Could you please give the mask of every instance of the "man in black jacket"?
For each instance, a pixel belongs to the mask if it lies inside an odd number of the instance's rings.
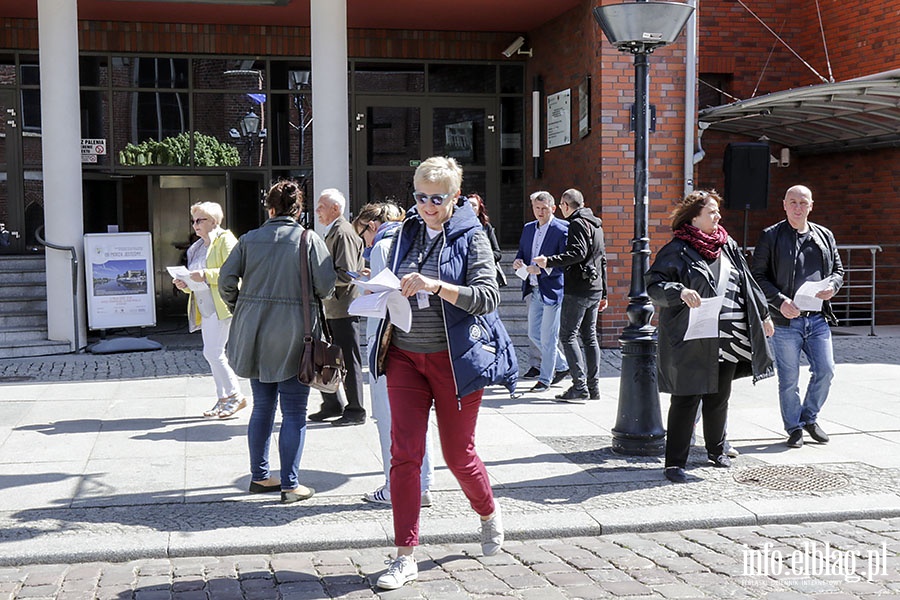
[[[560,338],[571,373],[573,384],[567,391],[555,397],[561,401],[579,403],[587,399],[600,400],[599,385],[600,351],[596,330],[598,313],[607,307],[607,276],[604,237],[600,219],[593,214],[590,208],[585,207],[582,193],[575,189],[568,189],[561,195],[560,208],[564,217],[569,221],[569,231],[565,251],[557,255],[536,257],[533,262],[541,268],[552,267],[564,267],[564,294],[562,303],[560,323]],[[579,334],[584,347],[584,354],[578,343]]]
[[[829,437],[817,423],[817,417],[827,397],[834,374],[833,350],[830,326],[837,323],[829,302],[843,284],[843,267],[832,231],[807,220],[813,206],[812,192],[806,186],[796,185],[787,190],[783,202],[787,219],[765,229],[756,245],[751,267],[752,273],[771,306],[775,330],[771,343],[775,358],[779,387],[780,406],[784,427],[788,434],[787,446],[793,448],[802,447],[804,428],[818,443],[828,443]],[[799,392],[799,373],[801,351],[810,363],[811,376],[802,404]],[[811,284],[802,290],[803,284]],[[811,287],[813,294],[806,293]]]

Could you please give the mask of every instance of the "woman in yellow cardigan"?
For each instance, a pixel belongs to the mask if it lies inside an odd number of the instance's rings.
[[[204,416],[226,418],[246,407],[247,401],[240,392],[238,378],[230,366],[225,355],[225,347],[228,340],[232,316],[219,294],[218,286],[219,270],[238,241],[233,234],[220,226],[225,216],[221,206],[214,202],[200,202],[191,206],[191,225],[199,239],[187,249],[188,268],[191,280],[208,284],[208,288],[192,292],[185,282],[178,279],[173,280],[174,285],[189,295],[188,306],[189,331],[201,330],[203,341],[203,354],[210,366],[216,387],[218,400],[214,407],[204,412]]]

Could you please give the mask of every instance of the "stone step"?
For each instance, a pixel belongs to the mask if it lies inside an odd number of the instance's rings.
[[[30,327],[18,325],[11,327],[0,327],[0,346],[18,345],[22,342],[37,341],[42,341],[47,340],[48,334],[46,327]]]
[[[22,341],[18,342],[13,346],[4,347],[0,345],[0,359],[11,358],[18,358],[40,356],[44,356],[71,352],[71,345],[67,342],[60,342],[43,339],[43,340]]]
[[[12,298],[21,299],[46,299],[46,284],[42,281],[32,281],[14,280],[16,277],[0,277],[0,287],[3,291],[3,299],[8,299]],[[18,274],[20,276],[25,274]]]
[[[32,256],[0,256],[0,280],[3,275],[8,273],[31,272],[45,272],[45,260],[43,254]]]
[[[40,311],[21,311],[5,314],[0,311],[0,328],[22,327],[25,328],[41,328],[46,329],[47,325],[47,317],[46,310]]]
[[[12,270],[6,271],[0,270],[0,286],[4,289],[5,294],[9,287],[23,284],[28,285],[35,285],[46,286],[46,272],[42,269],[40,270]]]
[[[0,298],[0,315],[14,315],[22,311],[27,311],[33,313],[41,311],[46,315],[47,301],[45,296],[39,297],[11,297],[5,296]]]

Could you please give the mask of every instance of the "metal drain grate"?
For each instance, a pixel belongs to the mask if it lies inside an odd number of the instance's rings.
[[[739,483],[758,486],[776,490],[795,491],[826,491],[840,489],[849,485],[849,481],[845,476],[828,472],[809,466],[765,466],[743,469],[734,474],[734,479]]]

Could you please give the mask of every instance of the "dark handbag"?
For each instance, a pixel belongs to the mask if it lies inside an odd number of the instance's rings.
[[[310,287],[310,277],[307,236],[308,229],[301,234],[300,253],[303,318],[304,318],[304,337],[299,366],[298,381],[322,392],[335,393],[342,383],[346,375],[346,369],[341,348],[331,342],[331,335],[320,304],[313,296]],[[312,311],[310,305],[314,300],[317,304],[322,330],[322,338],[314,337],[312,333]]]

